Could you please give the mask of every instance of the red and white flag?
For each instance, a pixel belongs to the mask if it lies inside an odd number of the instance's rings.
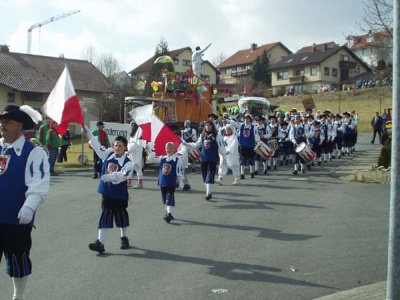
[[[175,152],[177,152],[179,146],[182,142],[180,138],[153,113],[153,105],[149,104],[151,105],[147,105],[133,109],[130,113],[132,118],[143,131],[141,139],[145,140],[148,142],[152,142],[154,146],[156,156],[166,155],[165,147],[167,142],[173,142],[175,147]]]
[[[75,92],[73,85],[67,66],[65,66],[64,70],[50,94],[46,102],[42,108],[41,111],[53,120],[59,124],[56,131],[62,135],[66,133],[68,126],[70,122],[74,122],[79,124],[84,125],[83,113],[80,105],[79,100]]]

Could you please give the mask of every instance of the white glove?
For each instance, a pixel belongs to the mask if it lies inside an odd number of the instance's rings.
[[[222,165],[227,166],[227,160],[225,156],[223,159]]]
[[[22,224],[29,224],[32,220],[34,215],[34,211],[30,208],[26,206],[23,206],[20,210],[18,214],[18,218],[20,219],[19,223]]]
[[[181,192],[184,188],[184,182],[183,181],[179,181],[179,189]]]
[[[117,181],[117,177],[115,173],[110,173],[112,174],[106,174],[102,176],[102,180],[105,182],[108,182]]]

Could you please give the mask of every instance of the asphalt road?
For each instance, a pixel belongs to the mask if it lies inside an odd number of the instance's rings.
[[[154,167],[145,171],[144,190],[131,190],[129,238],[133,247],[120,251],[119,230],[115,228],[109,231],[105,241],[106,253],[98,255],[88,249],[88,244],[97,238],[97,221],[100,211],[100,197],[96,192],[97,180],[92,180],[90,171],[65,173],[53,178],[49,200],[40,207],[33,236],[32,260],[34,269],[28,283],[26,299],[32,300],[63,299],[81,299],[200,300],[210,299],[227,300],[245,299],[310,300],[339,291],[386,280],[388,224],[390,189],[389,185],[348,182],[327,175],[332,168],[348,163],[352,159],[347,157],[316,167],[305,175],[292,176],[290,165],[252,179],[246,178],[241,186],[214,186],[213,198],[208,202],[204,200],[205,189],[199,174],[188,173],[193,190],[176,193],[177,206],[173,213],[176,219],[168,225],[163,221],[164,211],[157,186],[156,173]],[[0,299],[11,299],[13,283],[5,273],[5,263],[2,261],[0,277]],[[370,145],[367,135],[358,146],[358,153],[379,145]],[[228,176],[227,183],[234,180]]]

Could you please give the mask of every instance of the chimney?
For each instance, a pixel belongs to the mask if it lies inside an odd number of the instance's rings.
[[[324,50],[325,52],[328,48],[328,44],[325,43],[324,46]]]
[[[316,45],[317,44],[313,43],[312,50],[312,52],[316,52]]]
[[[253,51],[257,48],[257,44],[256,43],[252,43],[251,46],[251,51]]]
[[[9,46],[7,45],[0,45],[0,52],[3,53],[9,53]]]

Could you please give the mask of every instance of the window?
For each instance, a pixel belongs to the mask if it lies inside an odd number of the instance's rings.
[[[291,58],[285,63],[289,63],[293,61],[293,58]]]
[[[355,73],[360,73],[360,66],[361,65],[357,64],[354,70]]]
[[[190,66],[191,64],[191,60],[189,60],[183,59],[182,64],[184,66]]]
[[[333,77],[337,77],[337,69],[336,68],[332,68],[332,75]]]
[[[308,56],[306,56],[302,58],[301,61],[306,61],[304,60],[308,59]]]
[[[314,76],[318,74],[318,68],[316,67],[311,67],[310,70],[310,75],[313,76]]]
[[[230,75],[232,73],[232,69],[226,69],[225,74]]]
[[[280,80],[287,79],[288,77],[288,71],[281,71],[283,72],[278,72],[277,75],[277,79]]]
[[[15,102],[15,94],[11,92],[10,91],[7,95],[7,102]]]
[[[42,102],[42,98],[43,98],[41,93],[28,92],[24,92],[21,94],[22,102],[28,101],[37,102]]]
[[[330,75],[330,71],[329,67],[324,67],[324,75],[329,76]]]
[[[349,61],[349,56],[347,55],[341,55],[341,60],[344,61]]]
[[[210,76],[208,75],[201,75],[201,78],[208,82],[210,81]]]
[[[179,64],[179,59],[175,58],[172,60],[174,60],[174,64],[177,65]]]
[[[241,71],[242,67],[241,69],[241,66],[238,66],[237,69],[237,71]]]
[[[304,69],[297,69],[299,70],[295,70],[295,76],[301,76],[305,74]]]

